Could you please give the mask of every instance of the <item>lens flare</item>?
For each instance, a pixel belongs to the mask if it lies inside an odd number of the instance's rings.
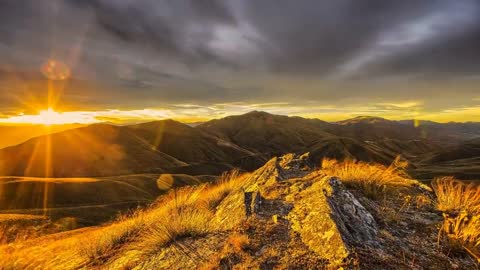
[[[50,80],[65,80],[69,78],[71,74],[70,68],[64,63],[56,60],[51,59],[47,61],[43,66],[42,64],[41,70],[43,75]]]

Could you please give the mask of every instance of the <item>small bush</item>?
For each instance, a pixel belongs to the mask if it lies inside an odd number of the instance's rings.
[[[405,171],[408,163],[401,161],[398,156],[390,166],[386,166],[374,163],[369,163],[351,160],[346,160],[341,162],[331,159],[323,159],[321,166],[322,171],[327,175],[339,177],[342,182],[347,186],[360,189],[364,192],[365,195],[373,199],[378,199],[387,192],[396,192],[400,188],[408,186],[413,182]]]

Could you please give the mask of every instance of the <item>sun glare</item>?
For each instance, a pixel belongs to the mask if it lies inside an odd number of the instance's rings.
[[[95,116],[86,112],[58,112],[51,108],[47,108],[49,109],[39,111],[39,113],[35,115],[27,115],[23,114],[4,119],[0,122],[4,123],[25,124],[33,124],[49,126],[51,125],[74,124],[72,123],[84,124],[88,124],[100,122]]]
[[[57,124],[65,124],[67,119],[66,119],[59,113],[50,108],[49,109],[40,111],[39,114],[40,119],[39,119],[41,123],[40,124],[48,125]]]

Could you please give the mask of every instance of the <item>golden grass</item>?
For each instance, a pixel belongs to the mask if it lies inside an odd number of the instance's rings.
[[[91,236],[86,238],[83,244],[79,246],[77,251],[80,256],[86,258],[90,264],[94,265],[103,263],[111,256],[124,244],[133,241],[145,227],[145,221],[144,219],[145,215],[144,211],[139,210],[132,216],[122,216],[112,225],[104,228]]]
[[[480,262],[480,185],[470,184],[466,184],[456,180],[452,177],[443,177],[435,179],[432,183],[433,189],[437,197],[437,208],[444,213],[444,223],[440,232],[448,236],[447,240],[454,249],[463,248]]]
[[[151,221],[152,217],[155,222],[148,222],[148,224],[139,236],[136,242],[129,247],[129,253],[133,258],[130,259],[135,261],[147,258],[157,253],[164,247],[175,242],[179,239],[186,237],[191,237],[202,236],[217,231],[222,230],[220,226],[212,221],[215,213],[215,209],[219,202],[233,190],[238,189],[244,178],[240,176],[237,170],[222,175],[215,185],[205,185],[197,187],[187,187],[177,190],[173,190],[159,200],[157,209],[148,216]]]
[[[387,192],[395,192],[402,188],[411,185],[412,181],[405,171],[408,163],[401,161],[398,156],[390,166],[386,166],[379,164],[351,160],[347,160],[340,162],[336,160],[327,158],[322,160],[321,169],[326,175],[337,177],[347,186],[359,189],[363,191],[365,195],[373,199],[378,199]]]
[[[227,239],[227,246],[231,247],[232,251],[233,252],[237,252],[237,253],[241,252],[247,248],[248,248],[250,244],[250,240],[247,235],[244,234],[234,233]]]
[[[468,184],[456,180],[452,177],[442,177],[434,179],[431,183],[437,197],[437,208],[441,211],[447,213],[457,213],[463,210],[472,215],[480,214],[480,186],[472,183]]]
[[[144,232],[138,240],[138,244],[134,244],[134,248],[140,251],[136,253],[142,257],[147,258],[156,254],[164,247],[175,242],[179,239],[187,237],[195,237],[202,236],[217,231],[217,226],[211,221],[213,217],[213,213],[207,209],[201,208],[197,209],[193,207],[186,207],[174,210],[164,217],[169,221],[154,224]]]
[[[48,269],[74,269],[95,267],[101,265],[110,265],[114,270],[137,265],[149,257],[154,255],[164,247],[174,243],[184,237],[192,237],[204,235],[221,229],[212,219],[219,202],[233,190],[239,189],[246,175],[242,176],[236,171],[223,175],[216,184],[206,184],[195,187],[186,187],[174,190],[161,197],[148,209],[135,211],[135,214],[122,216],[116,221],[105,226],[93,229],[87,233],[72,233],[69,237],[59,238],[49,237],[16,243],[6,246],[0,246],[0,253],[4,252],[6,256],[0,256],[0,269],[27,269],[31,268]]]

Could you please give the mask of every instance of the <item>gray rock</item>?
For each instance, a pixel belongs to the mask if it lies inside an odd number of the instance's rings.
[[[339,265],[346,261],[351,255],[354,247],[363,246],[379,246],[376,236],[378,232],[378,227],[373,217],[365,208],[343,185],[338,179],[325,177],[321,179],[315,179],[315,183],[298,194],[295,199],[294,206],[288,217],[292,224],[292,229],[300,234],[301,239],[307,246],[321,257],[327,259],[333,265]]]

